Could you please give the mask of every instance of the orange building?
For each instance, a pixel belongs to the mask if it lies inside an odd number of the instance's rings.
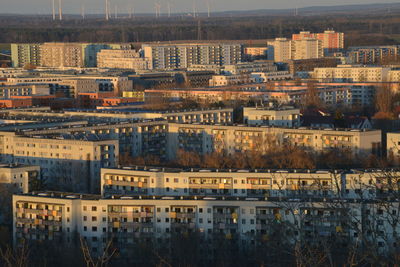
[[[293,40],[303,40],[308,38],[312,38],[317,39],[322,41],[323,48],[325,51],[332,52],[340,50],[344,48],[344,33],[339,33],[332,30],[327,30],[323,32],[325,33],[311,33],[307,31],[300,32],[299,34],[293,34],[292,37]]]

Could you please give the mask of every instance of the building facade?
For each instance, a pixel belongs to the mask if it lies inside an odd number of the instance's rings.
[[[31,44],[25,43],[27,44],[11,44],[11,55],[12,65],[14,68],[23,67],[27,65],[40,66],[41,62],[41,44]]]
[[[220,66],[225,65],[235,64],[242,61],[242,44],[202,44],[145,44],[141,46],[144,51],[144,57],[149,59],[152,63],[154,69],[161,70],[169,70],[187,68],[193,64],[218,65]]]

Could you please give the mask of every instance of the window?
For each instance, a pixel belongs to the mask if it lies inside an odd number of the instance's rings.
[[[87,216],[83,216],[83,220],[86,221],[87,221]]]
[[[97,232],[97,227],[95,226],[92,227],[92,232]]]
[[[165,212],[169,212],[169,208],[165,208]]]
[[[84,226],[84,231],[87,231],[87,226]]]
[[[96,206],[92,206],[92,211],[97,211],[97,207]]]
[[[92,220],[93,222],[97,221],[97,217],[96,216],[92,216]]]

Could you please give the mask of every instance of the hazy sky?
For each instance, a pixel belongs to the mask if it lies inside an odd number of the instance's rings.
[[[202,12],[206,11],[206,2],[209,1],[211,7],[213,11],[241,10],[264,9],[292,8],[316,5],[327,5],[358,4],[364,4],[386,2],[400,2],[398,1],[367,0],[111,0],[112,11],[117,4],[119,12],[126,12],[133,5],[136,13],[154,12],[154,6],[156,2],[161,3],[163,13],[167,13],[167,2],[171,2],[171,8],[172,12],[191,12],[193,8],[193,2],[195,1],[198,11]],[[43,14],[47,14],[51,13],[51,6],[52,0],[0,0],[0,13],[20,13]],[[104,13],[104,4],[105,0],[63,0],[63,13],[79,13],[81,8],[82,3],[84,2],[86,13]]]

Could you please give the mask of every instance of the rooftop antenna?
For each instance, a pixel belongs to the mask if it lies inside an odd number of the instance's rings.
[[[59,19],[61,22],[63,17],[62,12],[62,0],[59,0]]]
[[[114,6],[115,10],[115,19],[119,18],[118,17],[118,6],[116,5]]]
[[[52,13],[53,21],[56,20],[55,5],[55,0],[52,0]]]
[[[105,18],[108,22],[109,18],[109,4],[108,0],[105,0]]]
[[[206,1],[207,7],[207,11],[208,15],[207,13],[208,17],[210,17],[210,12],[211,14],[210,9],[210,4],[209,0]]]
[[[167,2],[168,12],[168,17],[172,16],[171,15],[171,5],[169,1]]]
[[[295,16],[298,16],[298,7],[296,7],[295,10]]]

